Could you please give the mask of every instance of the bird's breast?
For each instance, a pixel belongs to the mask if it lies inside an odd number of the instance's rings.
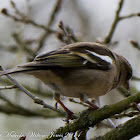
[[[108,71],[102,71],[96,70],[90,69],[92,70],[87,69],[89,70],[82,70],[66,71],[62,71],[57,73],[56,71],[46,70],[39,71],[33,74],[34,76],[38,78],[45,84],[55,92],[59,93],[59,94],[64,96],[71,97],[79,98],[81,94],[84,94],[88,96],[86,97],[92,98],[96,98],[99,96],[103,95],[109,91],[110,90],[111,90],[114,78],[112,75],[112,73]],[[63,75],[61,74],[59,73],[63,73]]]

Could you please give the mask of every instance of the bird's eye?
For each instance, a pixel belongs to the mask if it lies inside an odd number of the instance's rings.
[[[126,78],[127,80],[131,79],[132,75],[132,71],[131,71],[129,72],[128,73]]]

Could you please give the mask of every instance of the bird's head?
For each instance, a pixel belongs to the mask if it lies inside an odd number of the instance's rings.
[[[121,85],[128,90],[129,90],[129,80],[131,79],[132,75],[132,68],[128,61],[123,57],[121,56],[119,56],[120,70],[119,78],[120,80],[120,85]]]

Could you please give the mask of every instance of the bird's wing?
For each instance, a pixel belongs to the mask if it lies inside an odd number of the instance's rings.
[[[91,43],[85,42],[87,43],[81,42],[83,43],[77,43],[71,44],[54,51],[40,55],[37,56],[34,60],[34,61],[28,63],[17,67],[13,69],[6,70],[2,72],[0,72],[0,76],[12,73],[16,73],[23,72],[38,70],[55,69],[59,68],[66,69],[94,69],[105,70],[109,70],[111,65],[115,59],[115,58],[113,54],[109,49],[104,46],[97,43]]]
[[[114,56],[112,52],[108,49],[96,43],[93,44],[95,45],[88,43],[78,43],[80,44],[75,43],[74,45],[69,45],[63,48],[47,53],[40,55],[37,56],[34,61],[36,62],[36,66],[44,67],[49,68],[54,68],[58,67],[63,68],[77,68],[95,69],[108,70],[113,62]]]

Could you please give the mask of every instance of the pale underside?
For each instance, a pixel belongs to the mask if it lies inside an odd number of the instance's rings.
[[[61,72],[58,72],[59,76],[57,75],[56,74],[56,70],[55,73],[51,70],[40,70],[33,73],[33,74],[29,72],[29,74],[33,75],[38,78],[45,84],[55,92],[59,93],[59,94],[64,96],[71,97],[80,98],[81,94],[83,94],[87,96],[89,98],[96,98],[99,96],[103,95],[109,91],[110,91],[112,87],[112,83],[114,82],[114,78],[115,72],[114,74],[109,71],[111,70],[106,71],[98,70],[82,69],[84,70],[79,70],[65,71],[65,74],[62,75],[65,77],[61,78],[60,75]],[[62,72],[63,74],[63,71]],[[111,80],[108,80],[109,79]]]

